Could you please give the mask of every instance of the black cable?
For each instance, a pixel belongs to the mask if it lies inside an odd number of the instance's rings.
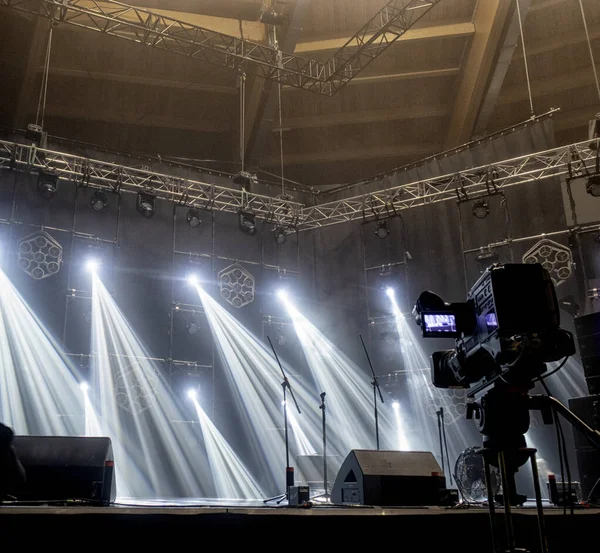
[[[563,368],[570,356],[566,356],[563,360],[560,364],[558,364],[560,365],[550,372],[543,375],[533,380],[533,382],[539,381],[540,382],[545,379],[551,376]],[[549,395],[551,395],[550,392]]]

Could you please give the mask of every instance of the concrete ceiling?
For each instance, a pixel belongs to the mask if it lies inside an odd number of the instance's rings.
[[[268,87],[248,69],[245,124],[246,142],[261,174],[278,174],[281,166],[280,134],[282,130],[284,173],[287,178],[312,186],[338,184],[364,178],[428,156],[559,107],[555,118],[558,144],[586,140],[588,122],[600,109],[600,103],[578,0],[519,0],[527,56],[523,55],[516,0],[442,0],[423,19],[332,98],[285,86],[281,90],[283,110],[279,126],[278,84]],[[49,134],[128,152],[194,160],[207,167],[236,172],[240,166],[240,117],[238,79],[235,71],[61,23],[54,30],[44,127]],[[269,28],[259,20],[265,4],[286,15],[288,23],[276,28],[280,42],[303,57],[326,59],[384,5],[386,0],[219,0],[134,0],[130,3],[191,23],[256,42],[267,42]],[[48,31],[48,21],[0,7],[0,70],[5,78],[0,89],[0,125],[21,129],[35,121]],[[600,64],[600,1],[583,0],[595,63]],[[533,114],[531,109],[526,64],[532,91]],[[291,28],[288,22],[301,23],[301,27]]]

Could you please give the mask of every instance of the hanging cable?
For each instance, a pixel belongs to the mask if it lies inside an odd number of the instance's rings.
[[[240,73],[239,77],[240,87],[240,150],[241,170],[244,171],[245,169],[245,104],[246,82],[246,73]]]
[[[281,194],[283,199],[285,196],[285,188],[284,165],[283,140],[282,117],[282,95],[281,93],[282,87],[281,83],[278,83],[279,109],[279,135],[280,157],[281,186]]]
[[[520,0],[515,0],[516,2],[517,11],[520,30],[521,38],[521,43],[523,52],[524,64],[525,68],[529,99],[530,107],[530,113],[532,117],[535,116],[532,93],[529,71],[527,58],[527,54],[525,45],[523,27],[520,4]]]
[[[36,115],[35,124],[43,127],[44,123],[45,110],[46,106],[48,80],[50,59],[52,42],[53,28],[54,24],[52,19],[50,23],[48,39],[45,57],[44,67]],[[40,118],[40,113],[41,115],[41,121]]]
[[[594,55],[586,17],[585,12],[583,5],[583,1],[579,0],[579,3],[582,15],[583,22],[589,50],[595,82],[599,98],[600,100],[600,81],[596,67]]]

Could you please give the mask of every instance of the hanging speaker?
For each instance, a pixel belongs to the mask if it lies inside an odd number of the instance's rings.
[[[431,452],[415,452],[371,450],[352,450],[341,465],[331,492],[332,503],[383,506],[419,506],[452,504],[454,501],[446,488],[445,478],[442,469]]]
[[[25,483],[16,494],[16,501],[41,502],[82,501],[94,504],[105,505],[114,502],[116,497],[116,483],[114,471],[114,460],[111,441],[108,437],[35,436],[24,436],[16,435],[12,441],[18,458],[25,471]]]

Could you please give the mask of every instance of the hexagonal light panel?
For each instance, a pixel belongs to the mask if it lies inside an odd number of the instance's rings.
[[[137,362],[116,372],[114,376],[115,380],[115,389],[117,405],[122,409],[132,414],[139,414],[153,406],[156,400],[158,383],[158,378],[153,374],[149,374],[146,370],[142,376],[142,369],[139,362]]]
[[[253,302],[255,297],[255,279],[245,268],[236,263],[220,271],[218,275],[219,290],[222,297],[229,303],[236,308],[240,308]]]
[[[558,286],[568,279],[573,273],[573,259],[571,250],[567,247],[554,241],[547,239],[542,239],[524,254],[522,258],[523,263],[531,264],[540,263],[548,272],[555,286]]]
[[[59,272],[63,261],[63,247],[50,235],[44,231],[38,231],[21,239],[18,243],[17,248],[17,255],[18,267],[37,281],[54,275]]]

